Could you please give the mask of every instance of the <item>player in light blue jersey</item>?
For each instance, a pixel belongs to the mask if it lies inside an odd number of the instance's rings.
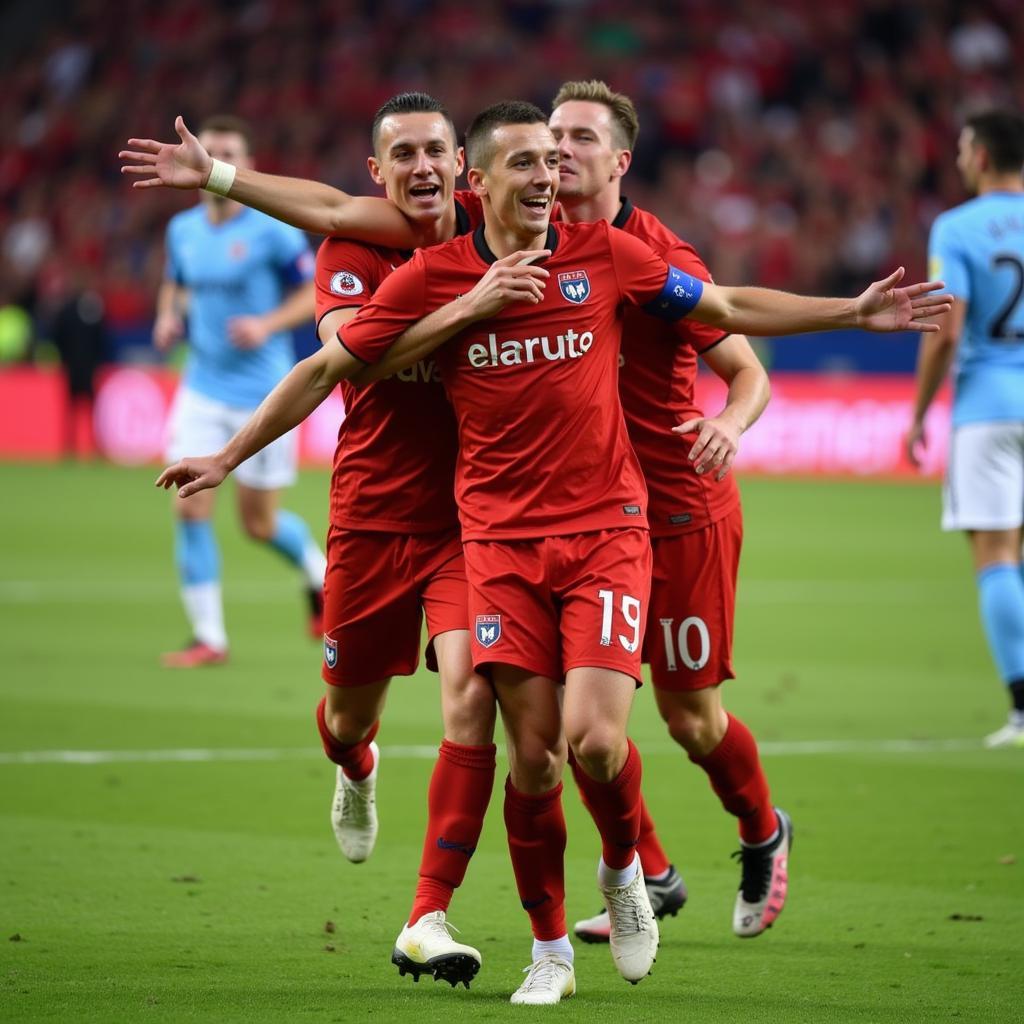
[[[1024,150],[1024,116],[994,110],[969,118],[959,138],[958,168],[966,186],[977,197],[937,217],[932,229],[929,251],[931,277],[942,277],[955,299],[953,309],[937,333],[922,335],[917,372],[917,394],[913,422],[907,437],[907,453],[916,465],[926,440],[924,426],[926,411],[955,358],[953,428],[944,497],[943,528],[968,532],[979,591],[981,617],[996,665],[1010,693],[1011,709],[1008,724],[985,738],[986,746],[1024,746],[1024,580],[1021,555],[1024,514]]]
[[[314,311],[313,257],[303,232],[225,198],[203,191],[199,205],[174,217],[167,228],[165,277],[158,298],[153,344],[163,352],[186,333],[190,351],[170,421],[168,457],[174,460],[191,451],[219,448],[231,437],[294,364],[290,329],[312,319]],[[240,466],[236,474],[239,517],[246,533],[279,553],[303,572],[310,603],[310,632],[320,636],[325,558],[300,516],[278,508],[279,490],[295,481],[296,461],[295,435],[289,433]],[[224,662],[228,647],[222,604],[218,547],[212,526],[213,490],[175,501],[176,557],[183,602],[193,635],[186,648],[163,655],[167,667],[196,667]],[[207,150],[222,160],[250,165],[248,129],[239,119],[222,116],[205,121],[199,136]]]

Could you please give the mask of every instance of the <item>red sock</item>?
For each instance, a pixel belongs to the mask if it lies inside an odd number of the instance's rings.
[[[523,906],[529,915],[534,937],[542,941],[550,941],[567,935],[564,901],[564,854],[566,843],[566,827],[561,802],[562,783],[543,795],[529,795],[516,791],[509,777],[506,781],[504,812],[509,848],[518,891]]]
[[[639,752],[631,740],[627,740],[628,752],[626,761],[617,777],[611,781],[604,783],[594,780],[581,769],[574,773],[584,801],[594,820],[602,839],[602,856],[606,865],[620,871],[632,863],[637,851],[641,818],[641,785],[642,767]]]
[[[353,744],[343,744],[330,732],[325,720],[326,696],[318,704],[316,710],[316,721],[326,756],[333,762],[342,767],[345,775],[354,781],[365,779],[373,770],[373,760],[370,744],[378,733],[379,721],[375,722],[363,739]]]
[[[447,910],[454,891],[462,882],[478,842],[494,783],[496,747],[492,744],[484,746],[464,746],[443,739],[432,775],[428,795],[428,820],[415,898],[408,920],[411,925],[428,913]]]
[[[741,839],[748,844],[756,844],[768,840],[777,828],[777,819],[771,800],[768,784],[761,766],[756,742],[749,730],[741,721],[729,714],[727,731],[717,747],[703,758],[689,758],[707,773],[713,789],[720,799],[725,810],[738,818]]]
[[[668,871],[671,865],[656,833],[655,825],[641,793],[641,817],[638,850],[644,875],[650,877],[661,875]]]
[[[654,823],[641,793],[641,811],[640,834],[637,850],[640,856],[643,873],[647,876],[656,876],[664,874],[672,866],[661,844],[656,832]],[[586,781],[581,781],[580,776],[582,772],[571,750],[568,753],[568,761],[578,788],[581,798],[593,817],[594,813],[588,802],[585,791]]]

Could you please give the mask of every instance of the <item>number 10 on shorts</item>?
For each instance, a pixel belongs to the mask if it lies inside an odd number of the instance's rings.
[[[662,629],[666,656],[666,666],[669,671],[677,671],[677,644],[679,658],[689,670],[698,671],[707,664],[711,651],[709,630],[704,620],[696,616],[690,616],[681,621],[677,633],[673,631],[675,619],[662,617],[659,621]],[[695,632],[699,645],[699,649],[696,659],[691,654],[690,647],[691,631]]]
[[[641,603],[637,598],[624,594],[621,598],[621,612],[626,624],[632,631],[631,639],[621,633],[617,635],[618,641],[628,653],[633,653],[638,649],[640,642],[641,616]],[[615,594],[612,590],[600,589],[598,594],[602,607],[601,646],[611,646],[613,627],[612,623],[615,600]]]

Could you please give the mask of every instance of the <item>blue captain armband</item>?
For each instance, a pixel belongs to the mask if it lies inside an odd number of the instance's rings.
[[[643,307],[644,311],[657,318],[673,322],[684,318],[696,307],[702,295],[704,286],[702,281],[669,264],[669,272],[663,287],[658,296]]]

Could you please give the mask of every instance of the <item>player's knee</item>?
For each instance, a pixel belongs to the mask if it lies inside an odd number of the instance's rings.
[[[537,736],[516,744],[515,749],[509,751],[514,786],[524,791],[536,793],[546,792],[555,787],[560,780],[565,761],[565,750],[562,744],[546,744]]]
[[[626,753],[626,739],[620,730],[604,725],[596,725],[573,732],[569,737],[569,742],[578,764],[589,776],[600,781],[608,781],[613,778],[621,768]]]
[[[450,688],[450,697],[445,702],[445,735],[451,742],[469,746],[479,746],[490,744],[493,740],[496,715],[496,700],[490,682],[472,671],[468,676],[460,680]]]
[[[691,754],[700,755],[707,752],[714,747],[721,738],[716,717],[709,714],[704,714],[685,708],[674,708],[663,716],[672,739]]]
[[[250,539],[259,542],[267,542],[271,540],[274,534],[274,523],[272,518],[254,513],[249,513],[242,516],[242,522],[243,530]]]
[[[326,709],[325,714],[325,719],[332,735],[343,745],[348,745],[360,742],[368,735],[377,718],[351,709]]]

